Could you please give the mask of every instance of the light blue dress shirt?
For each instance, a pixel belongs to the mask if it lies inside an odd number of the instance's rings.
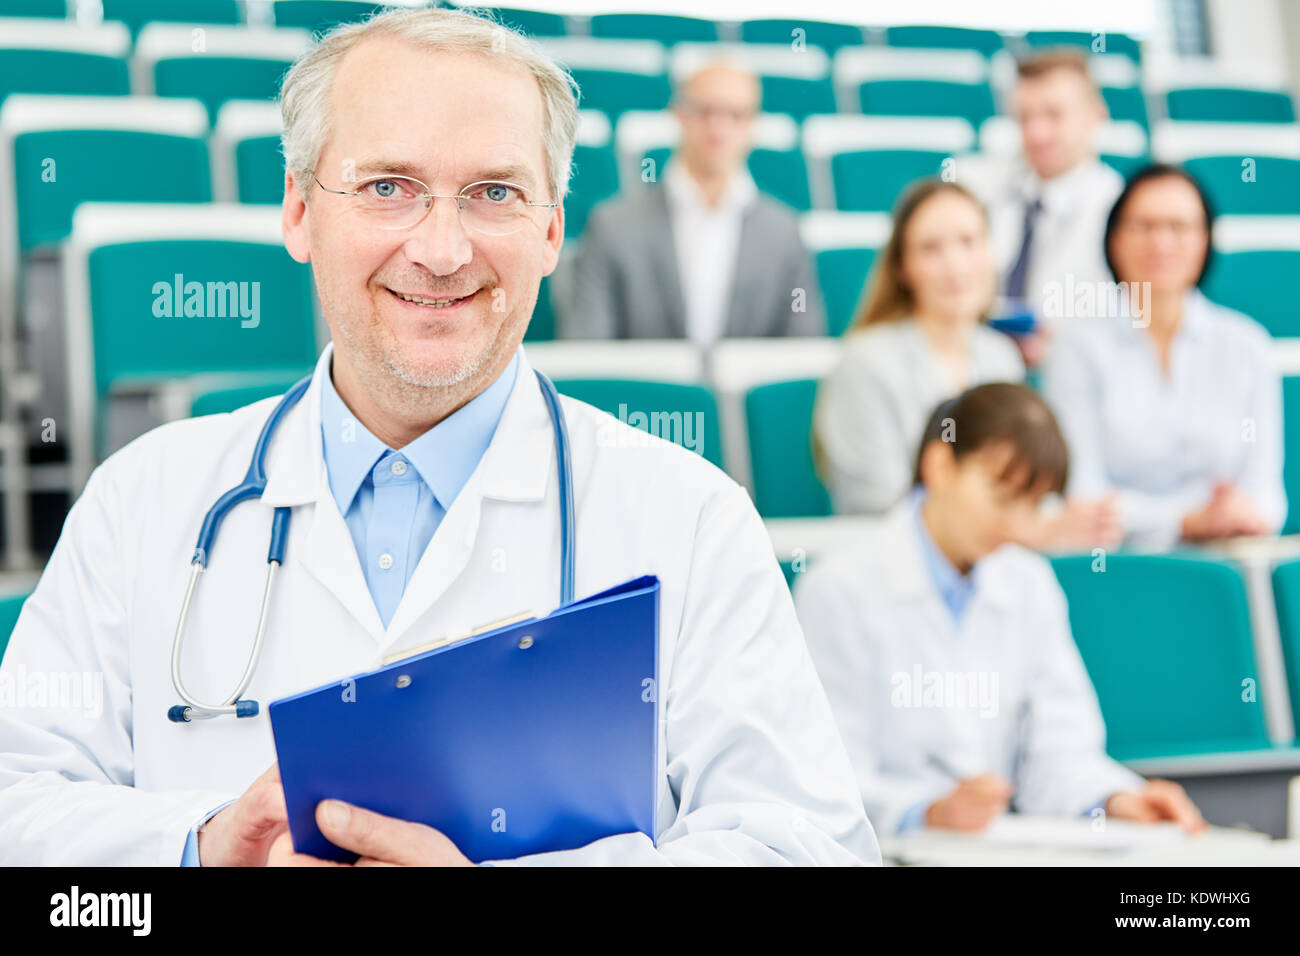
[[[1069,495],[1090,498],[1115,493],[1129,548],[1161,551],[1179,543],[1183,516],[1209,502],[1216,480],[1234,483],[1276,531],[1282,526],[1288,510],[1283,481],[1282,389],[1269,334],[1249,317],[1214,304],[1196,289],[1185,295],[1182,320],[1170,346],[1168,372],[1162,366],[1150,335],[1132,319],[1113,315],[1070,323],[1058,334],[1043,370],[1043,392],[1058,417],[1070,450]]]
[[[323,380],[321,407],[323,447],[331,491],[353,538],[366,582],[385,628],[390,623],[409,579],[440,522],[479,463],[494,434],[514,384],[519,361],[517,354],[496,381],[465,405],[400,450],[389,449],[350,413],[328,377]]]
[[[913,514],[923,560],[927,570],[939,593],[952,616],[955,624],[959,625],[964,611],[975,591],[975,575],[974,568],[970,574],[962,574],[935,543],[922,517],[921,507],[925,499],[924,487],[911,492]]]
[[[331,491],[353,539],[366,582],[384,626],[389,625],[411,576],[441,520],[478,465],[492,439],[513,388],[520,362],[517,353],[503,373],[479,395],[400,450],[390,449],[355,418],[339,396],[330,376],[323,377],[321,395],[321,421],[324,455]],[[198,866],[197,829],[225,806],[216,809],[190,831],[180,865]]]

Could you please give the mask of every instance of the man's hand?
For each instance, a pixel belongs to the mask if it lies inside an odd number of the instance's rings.
[[[338,846],[360,854],[354,866],[469,866],[473,865],[444,834],[428,826],[383,815],[336,800],[326,800],[317,805],[316,821],[324,836]],[[348,865],[295,853],[287,830],[277,837],[271,847],[267,866],[343,866]]]
[[[952,793],[930,805],[925,814],[926,825],[931,827],[967,831],[983,830],[996,817],[1007,810],[1014,788],[1010,782],[995,774],[985,774],[978,777],[961,780]]]
[[[287,811],[277,762],[253,782],[240,798],[214,816],[197,832],[197,846],[201,866],[261,866],[266,864],[269,851],[274,841],[282,834],[288,836]]]
[[[1208,825],[1181,786],[1171,781],[1152,778],[1138,793],[1123,792],[1112,795],[1106,802],[1105,811],[1109,817],[1147,823],[1170,821],[1177,823],[1189,833],[1198,833],[1207,829]]]

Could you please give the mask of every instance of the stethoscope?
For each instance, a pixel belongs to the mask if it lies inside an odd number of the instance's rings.
[[[206,705],[188,693],[181,677],[181,658],[185,624],[198,579],[205,569],[221,522],[235,506],[248,499],[261,497],[267,485],[266,456],[276,427],[310,387],[311,375],[298,382],[283,396],[262,427],[244,480],[219,497],[204,516],[191,562],[191,573],[173,640],[170,677],[177,692],[186,703],[172,706],[166,716],[175,723],[234,714],[238,718],[254,716],[260,711],[258,701],[240,699],[251,682],[263,644],[277,570],[283,562],[291,513],[290,507],[276,507],[272,517],[267,574],[253,646],[237,689],[221,705]],[[566,420],[554,384],[540,372],[535,373],[553,425],[558,476],[561,535],[561,606],[573,601],[574,553],[574,516],[572,466]]]

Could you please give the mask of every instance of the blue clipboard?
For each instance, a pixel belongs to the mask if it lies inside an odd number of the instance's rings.
[[[315,824],[317,802],[333,797],[390,816],[427,824],[445,833],[472,862],[576,848],[606,836],[639,830],[654,840],[658,765],[658,578],[647,575],[560,608],[546,616],[513,623],[411,656],[370,672],[272,702],[269,711],[295,851],[320,858],[351,862],[357,857],[328,841]]]

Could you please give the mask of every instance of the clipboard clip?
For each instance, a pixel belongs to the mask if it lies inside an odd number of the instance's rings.
[[[530,611],[523,611],[476,627],[466,631],[454,632],[436,640],[425,643],[387,655],[382,659],[385,666],[426,652],[495,630],[535,618],[535,614]]]

